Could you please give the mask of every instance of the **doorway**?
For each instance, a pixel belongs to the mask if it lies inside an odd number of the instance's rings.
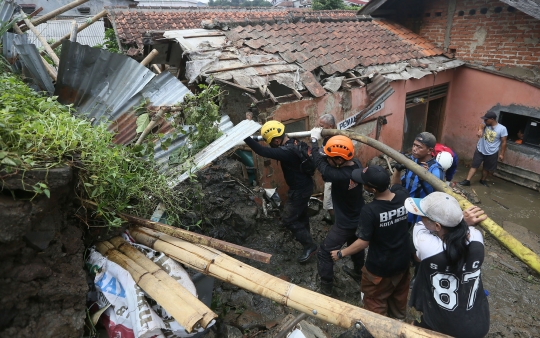
[[[444,121],[444,114],[446,102],[446,96],[448,84],[442,85],[407,94],[406,101],[406,107],[403,132],[402,152],[407,153],[411,151],[415,136],[424,131],[432,133],[439,141],[442,136],[442,129]]]

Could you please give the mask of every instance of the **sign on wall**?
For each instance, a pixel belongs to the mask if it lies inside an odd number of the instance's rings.
[[[340,130],[344,130],[354,126],[357,120],[360,115],[360,112],[342,121],[337,124],[337,128]],[[384,108],[384,102],[383,102],[375,108],[373,114],[378,112]]]

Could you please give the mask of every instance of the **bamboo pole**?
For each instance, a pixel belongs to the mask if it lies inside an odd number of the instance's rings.
[[[419,178],[427,182],[438,191],[444,192],[456,198],[463,210],[473,205],[466,199],[455,193],[442,181],[437,178],[425,169],[414,162],[397,151],[382,143],[364,135],[345,130],[330,130],[326,129],[321,132],[323,136],[343,135],[368,145],[378,150],[392,158],[398,162],[403,164],[410,170],[419,176]],[[491,219],[489,217],[480,223],[480,226],[488,232],[500,242],[504,246],[532,269],[540,274],[540,257],[535,253],[525,246]]]
[[[32,21],[33,26],[37,26],[69,10],[89,1],[90,0],[77,0],[75,1],[50,12],[42,16],[37,19]]]
[[[70,41],[72,42],[76,42],[77,39],[78,27],[77,23],[74,19],[72,22],[72,29],[70,35]]]
[[[374,337],[449,337],[440,333],[422,329],[354,306],[300,287],[256,269],[232,258],[213,249],[197,245],[145,228],[138,228],[129,232],[137,241],[154,249],[165,253],[174,259],[204,273],[268,298],[281,304],[290,307],[314,317],[345,328],[349,328],[360,321]]]
[[[163,284],[185,301],[185,303],[189,309],[186,311],[196,311],[202,318],[201,325],[206,328],[210,322],[218,316],[195,296],[172,277],[167,274],[162,268],[148,258],[142,253],[127,242],[123,238],[118,236],[110,239],[109,242],[118,250],[134,261],[147,271],[156,277]]]
[[[109,242],[101,242],[96,244],[96,249],[103,255],[123,268],[128,271],[135,281],[143,290],[166,310],[181,325],[189,332],[200,326],[201,315],[191,308],[189,304],[182,298],[165,286],[155,276],[151,274],[131,259],[120,252]]]
[[[157,49],[153,49],[140,63],[141,65],[146,67],[154,58],[154,57],[158,55],[159,53]]]
[[[164,114],[170,110],[164,107],[161,107],[159,111],[154,115],[149,123],[143,131],[136,142],[135,145],[140,145],[146,136],[148,135]],[[156,66],[155,64],[152,66]]]
[[[23,16],[23,19],[28,27],[36,36],[43,46],[48,55],[50,56],[56,66],[59,66],[60,61],[58,57],[49,45],[47,41],[43,38],[39,32],[26,16],[26,15],[21,8],[20,12]]]
[[[158,73],[156,74],[161,74],[162,71],[161,70],[156,64],[152,64],[153,69]]]
[[[103,10],[86,22],[77,27],[77,33],[80,32],[91,25],[97,21],[101,18],[107,15],[107,11]],[[55,48],[61,45],[63,40],[70,39],[72,33],[70,33],[65,35],[57,41],[51,45],[51,48]]]
[[[118,213],[119,217],[128,222],[133,224],[142,226],[156,230],[174,237],[180,238],[193,243],[207,246],[236,255],[254,260],[265,263],[269,263],[272,255],[262,252],[230,243],[192,232],[178,228],[173,227],[162,223],[148,220],[135,216],[124,213]],[[97,205],[92,201],[80,199],[81,204],[90,208],[96,209]]]
[[[57,81],[57,71],[41,56],[40,56],[43,63],[47,72],[52,79],[53,81]],[[13,27],[14,31],[18,34],[24,34],[22,30],[16,25],[13,25]]]

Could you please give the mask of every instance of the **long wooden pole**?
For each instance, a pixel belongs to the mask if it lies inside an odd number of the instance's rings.
[[[118,213],[119,217],[128,222],[133,224],[142,226],[159,231],[174,237],[180,238],[193,243],[204,245],[226,252],[265,263],[269,263],[272,255],[262,252],[206,236],[171,226],[158,222],[148,220],[135,216],[124,213]],[[98,206],[93,202],[92,201],[80,199],[81,204],[87,207],[94,209]]]
[[[48,55],[50,56],[56,66],[59,66],[59,62],[60,62],[58,57],[48,43],[45,38],[43,38],[39,32],[26,16],[26,15],[21,9],[20,12],[23,16],[23,19],[28,27],[36,36],[43,46]]]
[[[323,136],[343,135],[368,145],[382,152],[405,166],[419,176],[419,178],[427,182],[438,191],[444,192],[456,198],[459,202],[463,210],[473,205],[468,200],[459,195],[454,193],[447,185],[422,167],[392,148],[382,143],[364,135],[345,130],[330,130],[326,129],[321,132]],[[525,246],[491,219],[488,218],[480,223],[483,228],[498,240],[498,241],[532,269],[540,274],[540,257],[535,253]]]
[[[154,58],[154,57],[158,55],[159,53],[157,49],[153,49],[140,63],[142,65],[146,67]]]
[[[210,322],[218,316],[195,296],[172,277],[167,274],[162,268],[148,258],[142,253],[124,240],[123,238],[118,236],[110,239],[109,242],[118,250],[134,261],[147,271],[156,277],[156,278],[173,292],[183,299],[187,305],[187,311],[195,311],[200,314],[202,318],[201,323],[202,327],[207,327]]]
[[[32,21],[32,25],[36,26],[45,22],[52,18],[53,18],[69,10],[89,1],[90,0],[77,0],[75,1],[50,12]]]
[[[193,244],[155,231],[150,229],[138,228],[129,233],[139,242],[166,254],[170,257],[199,271],[268,298],[281,304],[290,307],[314,317],[345,328],[349,328],[360,321],[373,336],[386,338],[403,337],[449,337],[440,333],[422,329],[354,306],[349,304],[300,287],[247,265],[213,249]]]
[[[101,18],[107,15],[107,11],[103,10],[86,22],[77,27],[77,33],[80,32],[91,25],[97,21]],[[65,35],[57,41],[51,45],[51,48],[55,48],[61,45],[63,40],[66,40],[71,38],[71,33]],[[43,51],[42,54],[44,53]]]
[[[100,253],[119,265],[130,273],[137,285],[138,285],[159,304],[181,325],[189,332],[200,326],[200,322],[202,318],[200,314],[195,311],[184,299],[161,283],[159,279],[119,251],[110,243],[105,241],[96,244],[96,248]]]

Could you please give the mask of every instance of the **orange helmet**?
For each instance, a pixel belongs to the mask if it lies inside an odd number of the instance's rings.
[[[334,157],[340,157],[346,160],[351,160],[354,156],[354,147],[351,139],[345,136],[339,135],[330,138],[324,147],[324,151],[327,156]]]

